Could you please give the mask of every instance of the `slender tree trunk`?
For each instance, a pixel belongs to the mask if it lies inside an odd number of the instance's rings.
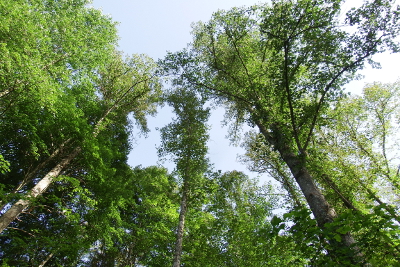
[[[49,253],[48,255],[38,267],[42,267],[52,258],[54,254],[53,253]]]
[[[8,94],[9,94],[9,90],[5,90],[5,91],[0,92],[0,98]]]
[[[303,205],[300,201],[300,200],[297,193],[295,189],[289,181],[290,177],[288,177],[284,171],[278,166],[276,164],[277,169],[276,171],[278,172],[281,177],[281,180],[283,181],[280,181],[285,189],[287,190],[290,196],[290,197],[293,201],[294,205],[298,207],[302,207]]]
[[[358,212],[359,211],[353,204],[351,200],[344,196],[344,195],[333,180],[327,175],[323,174],[322,177],[329,186],[330,187],[332,188],[343,202],[344,205],[348,208]]]
[[[45,192],[52,182],[71,161],[81,152],[81,148],[77,147],[66,157],[63,159],[34,186],[25,199],[20,199],[8,210],[0,217],[0,233],[14,220],[19,216],[19,214],[31,204],[31,199],[39,196]]]
[[[181,201],[180,205],[180,209],[179,222],[176,237],[175,251],[174,256],[173,267],[179,267],[181,259],[182,251],[183,238],[184,230],[185,218],[187,210],[187,203],[188,197],[189,185],[187,181],[185,181],[183,185],[183,189]]]
[[[395,210],[389,205],[384,202],[370,189],[363,183],[361,181],[361,183],[363,186],[367,191],[371,198],[372,198],[386,210],[392,217],[394,219],[399,223],[400,223],[400,218],[397,214]]]

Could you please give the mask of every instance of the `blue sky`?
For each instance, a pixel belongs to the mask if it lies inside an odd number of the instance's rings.
[[[127,54],[144,53],[156,59],[165,57],[166,51],[174,52],[183,49],[191,40],[191,23],[199,21],[208,21],[213,13],[219,9],[228,9],[235,6],[248,6],[259,3],[259,1],[243,0],[153,0],[93,0],[93,6],[102,9],[103,13],[111,16],[113,20],[119,22],[120,49]],[[243,153],[242,149],[231,146],[226,138],[227,128],[221,128],[221,122],[223,118],[223,113],[220,109],[212,115],[209,123],[211,127],[209,147],[209,156],[216,169],[221,169],[222,171],[235,170],[245,171],[253,177],[258,174],[250,174],[243,165],[236,160],[237,155]],[[144,166],[155,165],[158,160],[156,148],[159,144],[159,133],[155,128],[160,128],[167,124],[173,115],[164,107],[155,118],[149,118],[149,126],[151,131],[147,138],[138,135],[133,145],[134,149],[130,155],[129,162],[132,166],[140,165]],[[374,59],[382,64],[382,70],[374,70],[368,67],[360,73],[366,77],[364,79],[350,83],[346,88],[354,93],[360,93],[364,85],[373,81],[392,82],[396,81],[399,76],[398,67],[400,60],[400,55],[382,54]],[[347,2],[346,7],[350,7],[360,0],[352,0]],[[266,174],[260,180],[267,180]]]
[[[120,43],[120,48],[129,54],[136,53],[145,53],[156,59],[164,57],[166,51],[177,51],[185,47],[187,43],[191,41],[191,23],[201,20],[206,21],[211,18],[212,13],[220,9],[228,9],[235,6],[247,6],[259,3],[259,1],[245,0],[149,0],[145,1],[139,0],[94,0],[93,5],[97,8],[101,8],[105,14],[110,14],[114,20],[120,22],[118,27],[121,38]]]

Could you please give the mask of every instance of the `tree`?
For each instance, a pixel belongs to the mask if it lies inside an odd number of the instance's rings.
[[[107,198],[97,198],[102,202],[99,206],[103,207],[101,212],[92,213],[88,220],[89,225],[95,225],[96,229],[90,233],[96,235],[99,239],[93,242],[91,250],[87,249],[88,255],[84,264],[92,266],[101,266],[110,261],[112,266],[136,266],[140,264],[146,266],[164,266],[166,262],[173,261],[172,252],[175,236],[172,231],[176,226],[178,215],[175,211],[179,208],[176,190],[177,186],[172,175],[168,174],[166,169],[154,166],[145,168],[138,167],[130,168],[121,176],[120,187]],[[104,222],[111,229],[105,231],[104,227],[97,226],[96,221]],[[100,233],[106,231],[106,235]]]
[[[331,121],[326,127],[322,128],[318,131],[318,146],[326,145],[333,147],[328,150],[331,154],[330,159],[335,161],[343,168],[342,173],[346,168],[348,173],[352,173],[358,178],[354,180],[354,184],[348,186],[360,193],[364,192],[363,200],[372,197],[375,202],[376,200],[369,191],[381,190],[382,194],[386,194],[385,198],[394,204],[399,193],[397,155],[399,142],[396,134],[399,127],[398,122],[399,107],[398,103],[399,99],[399,87],[398,82],[391,84],[386,84],[376,83],[365,86],[363,92],[363,96],[353,96],[345,99],[338,104],[329,116]],[[341,180],[348,182],[346,178]]]
[[[378,266],[392,265],[399,260],[398,256],[399,248],[397,242],[398,224],[400,220],[397,203],[398,193],[397,183],[399,179],[398,172],[398,147],[399,141],[397,136],[399,107],[398,103],[399,93],[398,82],[393,84],[385,84],[377,83],[365,85],[363,95],[348,97],[339,102],[328,115],[329,122],[317,130],[315,143],[309,156],[315,158],[314,162],[313,171],[318,173],[322,166],[332,166],[329,175],[321,176],[319,183],[324,187],[331,202],[336,204],[344,213],[346,209],[351,209],[353,222],[349,221],[348,225],[352,226],[357,237],[359,246],[366,252],[371,263]],[[363,224],[362,228],[356,224]]]
[[[127,115],[132,114],[139,126],[146,131],[145,115],[155,111],[154,103],[159,93],[159,84],[155,74],[156,67],[153,61],[144,55],[136,55],[125,60],[114,48],[116,38],[114,24],[99,12],[85,6],[87,1],[77,1],[72,7],[68,1],[46,2],[46,0],[27,4],[16,5],[14,9],[8,5],[9,15],[28,14],[40,20],[42,27],[37,27],[40,35],[46,37],[48,32],[53,39],[43,42],[44,49],[54,50],[65,55],[57,69],[64,76],[59,76],[52,71],[42,73],[51,83],[39,90],[34,82],[24,81],[22,87],[10,87],[21,82],[17,76],[10,76],[2,93],[1,100],[8,109],[3,112],[2,122],[4,135],[1,145],[4,158],[10,163],[10,170],[1,181],[6,181],[11,193],[6,201],[14,202],[16,192],[21,192],[24,196],[13,204],[0,218],[1,232],[24,210],[33,203],[34,199],[43,194],[60,174],[76,171],[85,173],[94,163],[84,161],[89,157],[103,167],[103,160],[99,157],[102,143],[108,139],[102,133],[113,133],[106,128],[119,127],[126,127]],[[22,46],[42,41],[29,36],[26,42],[21,42],[20,35],[5,40],[13,50],[16,43]],[[14,64],[13,58],[24,56],[27,50],[16,45],[16,52],[9,58],[10,64]],[[80,165],[78,171],[71,164],[79,154],[87,166]],[[35,51],[42,60],[48,60],[44,52],[39,49]],[[34,66],[45,67],[45,62],[41,61]],[[47,101],[47,95],[51,95],[51,101]],[[31,190],[26,189],[31,186]]]
[[[268,173],[273,178],[281,184],[283,190],[287,192],[287,197],[286,201],[289,202],[291,207],[303,207],[305,204],[298,187],[291,177],[291,173],[284,161],[280,158],[279,153],[265,143],[263,135],[255,132],[254,130],[246,134],[242,146],[246,151],[246,153],[240,157],[241,161],[246,164],[249,170],[259,173]]]
[[[12,174],[8,175],[6,190],[15,193],[25,186],[33,177],[38,170],[34,166],[38,161],[44,165],[43,158],[38,160],[39,155],[47,154],[48,162],[59,154],[64,146],[71,141],[64,137],[71,134],[71,128],[78,128],[72,123],[68,123],[68,127],[64,126],[70,118],[78,117],[67,103],[78,97],[79,93],[75,89],[75,96],[70,90],[66,90],[71,84],[86,82],[96,75],[96,69],[105,64],[116,43],[116,31],[113,21],[101,15],[99,11],[85,7],[87,1],[75,1],[75,5],[70,5],[69,1],[15,1],[11,3],[7,1],[1,1],[2,18],[0,34],[1,44],[1,59],[3,63],[0,70],[2,78],[0,90],[2,153],[12,165],[10,170]],[[21,179],[21,174],[13,171],[22,172],[25,177]],[[81,94],[84,88],[90,89],[82,85]],[[88,97],[94,94],[87,92]],[[59,126],[54,123],[58,119]]]
[[[47,173],[32,189],[28,195],[28,199],[21,199],[5,212],[0,219],[0,223],[2,226],[2,230],[12,221],[16,218],[16,216],[30,204],[30,198],[35,198],[43,193],[56,177],[74,160],[76,156],[82,152],[83,145],[89,147],[95,144],[88,142],[94,139],[96,139],[101,131],[109,124],[115,123],[122,118],[125,118],[131,111],[138,120],[145,128],[144,121],[144,115],[153,108],[152,104],[152,100],[153,89],[157,89],[157,85],[155,80],[151,63],[147,60],[139,57],[129,62],[121,68],[119,65],[116,73],[112,73],[111,77],[115,83],[113,88],[110,84],[107,84],[108,88],[100,107],[104,110],[100,116],[96,118],[100,114],[86,114],[93,117],[94,121],[87,120],[83,115],[80,119],[84,124],[82,125],[86,131],[86,137],[82,141],[87,142],[79,145],[74,145]],[[100,83],[100,89],[104,91],[103,84]],[[148,65],[143,69],[139,68],[145,64]],[[117,64],[124,64],[120,59]],[[103,83],[108,77],[104,76]],[[82,106],[88,103],[81,103]],[[94,107],[89,104],[89,108]],[[82,88],[77,87],[78,91]],[[65,141],[69,142],[72,138]],[[128,98],[130,102],[126,103]],[[115,72],[115,69],[110,70]],[[57,150],[64,149],[63,147]],[[78,104],[70,103],[74,105]]]
[[[277,196],[270,185],[259,186],[259,180],[250,178],[242,172],[233,171],[224,173],[217,172],[210,175],[206,201],[203,207],[191,211],[188,221],[188,241],[184,247],[186,252],[185,263],[191,266],[242,266],[246,265],[257,266],[281,266],[287,264],[298,264],[306,262],[299,257],[299,252],[292,249],[294,245],[290,239],[275,233],[270,222],[273,209],[278,208]]]
[[[204,174],[207,170],[208,166],[208,161],[206,157],[207,149],[206,143],[208,139],[206,122],[209,116],[209,109],[203,109],[204,101],[197,96],[194,92],[182,89],[177,89],[166,96],[166,100],[174,109],[177,119],[161,129],[162,144],[159,150],[160,156],[171,155],[176,165],[176,170],[177,174],[182,180],[179,222],[176,234],[176,240],[173,265],[175,267],[179,267],[181,260],[183,239],[185,230],[185,223],[187,211],[190,204],[194,204],[194,200],[199,198],[198,193],[202,190],[201,186]]]
[[[376,83],[365,86],[363,96],[345,96],[340,100],[331,109],[326,111],[326,123],[316,128],[315,137],[309,152],[310,161],[308,167],[317,180],[326,198],[341,213],[339,221],[342,229],[349,228],[357,240],[357,246],[366,253],[365,258],[375,266],[383,266],[392,265],[398,261],[399,248],[396,241],[399,229],[395,222],[399,222],[396,187],[397,176],[398,146],[398,139],[397,135],[399,107],[398,103],[399,91],[398,83],[392,84],[385,84]],[[282,168],[283,163],[269,147],[262,143],[262,137],[254,133],[247,137],[245,144],[247,151],[244,159],[253,170],[260,172],[268,172],[286,187],[287,173],[287,168]],[[289,223],[296,226],[286,228],[296,238],[305,239],[304,232],[313,233],[303,243],[313,243],[314,250],[300,244],[297,250],[304,252],[304,258],[321,258],[316,247],[319,232],[310,222],[307,211],[301,211],[297,208],[292,208],[293,212],[287,214],[287,218],[295,219]],[[295,188],[291,187],[287,189],[290,195]]]
[[[271,5],[251,7],[215,13],[212,20],[207,23],[199,23],[194,29],[194,42],[190,49],[167,56],[164,67],[171,73],[177,74],[175,83],[193,87],[217,99],[228,107],[232,117],[241,122],[247,122],[252,126],[256,126],[264,137],[264,142],[276,151],[286,164],[299,187],[320,227],[324,228],[327,223],[332,223],[337,216],[335,209],[326,199],[307,165],[311,159],[308,155],[314,136],[316,127],[324,123],[324,113],[342,94],[341,86],[353,78],[357,70],[361,69],[368,60],[372,64],[371,56],[386,50],[397,52],[397,44],[393,41],[399,32],[398,13],[389,1],[372,1],[364,3],[360,8],[348,11],[344,22],[339,21],[341,1],[301,0],[297,1],[272,1]],[[350,262],[354,264],[359,261],[355,255],[362,256],[354,245],[354,240],[349,233],[342,233],[340,243],[331,238],[332,247],[329,254],[342,258],[343,263]],[[341,252],[342,246],[354,248],[353,252],[347,251]],[[353,31],[345,31],[344,26],[349,27]]]
[[[1,235],[1,259],[12,266],[39,265],[45,261],[52,265],[76,266],[78,261],[97,240],[113,235],[112,222],[111,218],[115,213],[112,205],[116,195],[121,194],[125,189],[123,185],[126,178],[125,173],[127,157],[129,150],[128,141],[129,137],[128,124],[126,120],[103,130],[96,140],[98,146],[97,155],[81,155],[78,161],[73,162],[62,175],[54,179],[53,184],[22,213]],[[108,217],[95,215],[106,210]],[[102,158],[101,163],[96,157]],[[92,164],[84,163],[87,161]]]

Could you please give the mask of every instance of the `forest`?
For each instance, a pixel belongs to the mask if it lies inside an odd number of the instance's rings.
[[[400,266],[400,81],[389,84],[376,82],[366,85],[360,95],[350,94],[343,89],[368,64],[378,68],[372,57],[377,54],[400,52],[400,7],[392,0],[367,0],[359,7],[343,12],[344,0],[272,0],[264,4],[216,11],[209,21],[195,23],[192,27],[192,42],[158,60],[143,54],[126,55],[118,49],[117,22],[89,4],[90,0],[0,0],[0,266],[160,266],[239,267],[246,266]],[[227,134],[233,141],[241,135],[240,143],[246,152],[239,159],[251,171],[268,174],[275,183],[260,184],[258,180],[234,169],[224,172],[215,169],[209,157],[209,118],[216,108],[223,108],[229,128]],[[147,118],[156,114],[161,106],[169,106],[173,111],[171,123],[158,127],[162,142],[158,148],[159,158],[174,165],[173,171],[157,163],[149,167],[129,166],[128,153],[143,155],[147,152],[132,150],[133,133],[148,133]]]

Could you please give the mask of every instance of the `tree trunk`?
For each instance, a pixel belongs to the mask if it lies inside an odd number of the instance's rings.
[[[0,217],[0,233],[14,220],[19,216],[19,214],[31,204],[31,200],[29,199],[35,198],[39,196],[45,192],[52,182],[71,161],[81,152],[81,148],[77,147],[66,157],[63,159],[35,185],[25,199],[20,199],[8,210]]]
[[[344,205],[348,208],[353,210],[359,212],[359,211],[353,204],[351,200],[344,196],[344,195],[333,180],[327,175],[325,174],[321,175],[321,176],[329,186],[330,187],[332,188],[342,201]]]
[[[332,206],[330,206],[321,191],[315,183],[306,165],[306,155],[299,153],[300,154],[295,154],[290,147],[288,142],[285,138],[285,135],[281,132],[277,126],[272,126],[273,132],[269,132],[263,124],[259,121],[257,121],[257,125],[260,131],[264,136],[269,144],[273,146],[280,154],[284,162],[286,163],[300,188],[320,228],[324,228],[325,224],[333,222],[337,216],[336,212]],[[351,246],[356,242],[349,232],[341,235],[341,242],[336,247],[340,248],[341,244],[347,247]],[[362,255],[357,248],[354,248],[353,253],[362,260]],[[359,262],[356,258],[350,255],[342,255],[348,258],[354,263]],[[331,244],[338,243],[334,240],[330,240]],[[341,254],[333,251],[334,254]]]
[[[52,258],[54,254],[53,253],[49,253],[48,255],[38,267],[42,267]]]
[[[28,172],[24,177],[23,181],[16,187],[11,191],[11,194],[17,193],[18,191],[30,181],[34,178],[34,176],[39,170],[43,168],[53,160],[62,152],[66,145],[67,144],[72,140],[68,139],[60,145],[60,147],[55,150],[48,158],[36,166],[34,170]],[[4,209],[8,202],[4,202],[4,203],[0,201],[0,211]]]
[[[180,205],[180,209],[179,222],[176,237],[175,251],[174,256],[173,267],[179,267],[180,265],[182,250],[183,238],[184,230],[185,218],[187,210],[187,199],[188,195],[189,185],[187,181],[185,181],[183,185],[183,189],[181,201]]]
[[[71,161],[83,150],[79,147],[77,147],[66,157],[59,162],[52,170],[33,187],[30,193],[28,193],[26,198],[18,200],[15,204],[0,217],[0,233],[15,219],[17,218],[19,214],[31,204],[31,199],[37,197],[45,192],[52,182]],[[116,103],[113,106],[106,110],[105,114],[99,119],[94,128],[93,136],[95,139],[101,130],[102,123],[110,112],[116,107]],[[62,144],[61,149],[68,143],[72,139],[68,139],[67,141]]]

